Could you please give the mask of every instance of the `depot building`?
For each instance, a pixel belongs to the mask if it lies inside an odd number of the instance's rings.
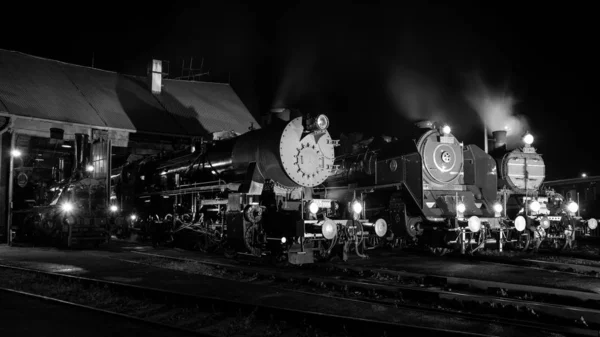
[[[103,182],[106,191],[106,206],[110,200],[111,169],[143,155],[172,151],[191,144],[198,139],[220,131],[243,133],[260,126],[229,84],[170,79],[162,61],[150,60],[147,76],[133,76],[55,61],[12,51],[0,50],[0,243],[9,243],[19,225],[20,214],[39,206],[48,204],[54,186],[66,181],[76,172],[85,171],[86,175]]]

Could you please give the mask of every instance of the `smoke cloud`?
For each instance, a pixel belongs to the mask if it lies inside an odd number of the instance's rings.
[[[473,75],[470,80],[465,96],[468,102],[478,115],[487,128],[488,135],[491,135],[493,131],[503,130],[507,130],[507,148],[513,148],[518,147],[521,143],[521,139],[524,133],[528,131],[529,124],[525,116],[519,115],[515,113],[516,98],[504,90],[495,90],[485,83],[480,75]]]
[[[290,56],[284,67],[281,82],[277,88],[272,106],[279,108],[288,107],[301,100],[303,96],[310,94],[307,90],[313,83],[313,89],[319,85],[314,82],[314,72],[317,60],[316,53],[312,50],[308,49],[300,49]]]
[[[445,122],[448,116],[447,112],[444,107],[444,102],[442,93],[432,80],[417,72],[404,68],[398,67],[392,73],[388,80],[387,86],[395,108],[402,113],[405,118],[411,121],[426,120]]]

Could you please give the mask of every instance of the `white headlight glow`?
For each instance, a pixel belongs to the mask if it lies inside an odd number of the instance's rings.
[[[529,206],[530,210],[534,212],[538,212],[540,210],[541,206],[539,202],[537,201],[532,201]]]
[[[499,213],[503,211],[503,206],[499,203],[495,203],[493,207],[495,212]]]
[[[65,212],[71,212],[74,208],[73,204],[69,202],[66,202],[62,204],[61,209]]]
[[[317,214],[319,207],[317,203],[313,201],[309,203],[309,211],[313,214]]]
[[[358,201],[354,201],[352,204],[352,209],[354,213],[359,214],[361,213],[363,209],[362,204]]]
[[[569,211],[570,212],[575,213],[577,212],[579,207],[577,203],[575,202],[570,202],[567,207]]]

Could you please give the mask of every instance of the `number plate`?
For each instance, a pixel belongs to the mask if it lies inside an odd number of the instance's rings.
[[[315,199],[312,201],[316,202],[319,208],[331,208],[331,200],[327,199]]]
[[[441,135],[440,140],[441,143],[452,144],[455,142],[455,138],[454,137],[442,136]]]

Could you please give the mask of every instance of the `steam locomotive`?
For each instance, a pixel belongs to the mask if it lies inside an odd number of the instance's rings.
[[[26,200],[21,196],[16,198],[16,202],[22,206],[13,211],[14,215],[12,229],[16,232],[12,244],[31,242],[69,247],[91,245],[97,246],[108,241],[109,237],[107,229],[108,215],[106,200],[106,179],[97,179],[92,177],[93,167],[90,163],[90,147],[88,134],[75,134],[75,147],[74,156],[62,156],[57,158],[55,167],[57,175],[44,175],[44,168],[34,169],[33,174],[38,174],[40,178],[37,185],[43,197],[36,200]],[[30,181],[26,181],[26,188],[35,184]],[[72,170],[68,167],[72,164]],[[23,200],[27,202],[24,206]]]
[[[326,197],[338,200],[353,200],[359,194],[364,206],[363,212],[365,219],[390,225],[385,237],[395,245],[415,245],[427,248],[436,254],[443,254],[449,251],[460,249],[463,253],[470,250],[481,234],[481,229],[489,226],[498,227],[501,217],[494,212],[494,207],[498,207],[496,165],[494,159],[474,144],[465,146],[454,137],[449,126],[429,121],[417,123],[420,135],[415,143],[404,140],[380,138],[357,144],[336,159],[339,169],[329,177],[322,190]]]
[[[326,181],[334,170],[335,148],[340,142],[332,139],[328,131],[329,119],[323,114],[314,117],[286,109],[271,113],[269,124],[261,129],[255,129],[240,135],[225,132],[213,134],[213,139],[202,140],[189,149],[169,156],[147,158],[127,164],[113,172],[114,194],[128,218],[126,228],[134,227],[147,235],[166,232],[171,233],[175,244],[206,251],[224,248],[228,255],[245,254],[256,256],[268,255],[279,261],[286,260],[292,264],[312,263],[317,258],[330,256],[336,247],[344,246],[347,251],[351,243],[359,243],[371,236],[383,236],[387,230],[386,223],[382,221],[371,223],[361,218],[363,203],[358,198],[345,204],[328,199],[313,198],[312,189]]]
[[[528,133],[523,137],[523,146],[508,152],[506,146],[506,131],[501,130],[493,132],[493,142],[491,154],[497,161],[499,185],[498,198],[503,203],[504,213],[501,208],[497,209],[507,221],[511,222],[518,233],[514,242],[514,248],[525,251],[531,247],[535,251],[544,243],[555,248],[565,248],[573,246],[576,232],[584,230],[585,223],[590,228],[594,228],[598,225],[595,219],[583,220],[579,213],[579,201],[573,196],[564,197],[550,189],[546,189],[542,187],[545,177],[545,163],[541,156],[532,145],[535,137]],[[504,235],[505,239],[511,235]]]

